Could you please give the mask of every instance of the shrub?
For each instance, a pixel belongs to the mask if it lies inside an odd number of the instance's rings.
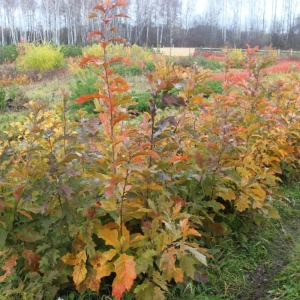
[[[244,59],[244,55],[242,49],[239,49],[236,48],[229,50],[228,56],[230,60],[234,63],[235,67],[241,67],[241,63]]]
[[[132,92],[131,94],[133,102],[137,102],[137,104],[130,106],[129,109],[136,110],[141,113],[147,111],[149,112],[150,110],[149,100],[151,99],[151,94],[148,92],[140,93],[136,92]]]
[[[98,44],[94,44],[86,46],[82,49],[82,54],[83,56],[87,56],[92,55],[98,57],[102,57],[104,53],[103,48]]]
[[[222,81],[218,80],[209,80],[206,82],[206,86],[214,92],[212,93],[218,94],[222,94],[223,92]]]
[[[71,93],[70,96],[71,104],[70,102],[70,107],[71,111],[75,111],[81,108],[84,108],[89,114],[93,114],[94,112],[95,106],[93,102],[86,102],[82,105],[77,104],[74,100],[78,98],[83,95],[86,95],[95,93],[99,89],[95,86],[98,80],[98,75],[93,72],[87,69],[86,70],[82,70],[82,71],[75,74],[74,73],[74,78],[75,82],[69,84],[69,88]]]
[[[192,59],[192,63],[197,63],[197,65],[206,69],[211,69],[209,70],[215,71],[220,70],[224,68],[224,63],[223,63],[219,61],[212,60],[203,58],[204,57],[195,57]]]
[[[43,71],[57,69],[63,66],[64,62],[63,59],[63,55],[59,48],[53,46],[53,45],[44,43],[39,45],[37,44],[24,44],[22,50],[20,50],[19,56],[17,60],[17,64],[19,69],[27,71],[32,70],[39,70]]]
[[[197,64],[199,67],[203,67],[204,69],[208,69],[213,71],[217,71],[223,69],[225,63],[218,61],[205,58],[202,56],[195,56],[190,58],[184,57],[182,57],[174,61],[175,64],[184,67],[191,67],[195,64]]]
[[[113,65],[113,70],[115,70],[117,74],[121,75],[122,76],[138,76],[143,74],[141,67],[134,65],[129,66],[119,65],[115,65],[114,67]]]
[[[66,57],[74,57],[81,56],[82,54],[82,46],[76,45],[64,45],[60,48],[65,58]]]
[[[0,47],[0,64],[4,63],[5,62],[13,62],[17,59],[18,55],[17,48],[16,50],[16,45],[5,45]]]

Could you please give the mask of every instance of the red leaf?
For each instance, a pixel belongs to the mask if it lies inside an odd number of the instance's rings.
[[[81,96],[75,100],[78,103],[82,103],[90,100],[96,98],[103,98],[107,96],[101,94],[98,92],[95,93],[86,95],[83,95]]]
[[[21,198],[24,188],[22,185],[21,187],[19,187],[15,190],[13,194],[14,194],[14,197],[18,200]]]
[[[107,64],[108,63],[104,61],[100,61],[98,57],[92,55],[88,55],[90,56],[84,57],[82,58],[80,62],[79,66],[82,66],[88,63],[91,63],[96,66],[99,66]]]
[[[34,272],[38,272],[39,270],[39,265],[40,255],[35,253],[31,250],[25,249],[23,252],[22,256],[24,257],[25,261],[25,268],[30,270]]]
[[[99,10],[103,12],[105,12],[106,9],[105,8],[103,4],[101,5],[97,5],[92,8],[95,10]]]
[[[128,44],[127,40],[120,37],[115,37],[117,38],[110,38],[109,41],[115,41],[125,44],[125,45]]]
[[[106,24],[107,24],[113,20],[114,18],[114,16],[112,16],[110,17],[106,18],[102,21]]]
[[[89,33],[87,37],[88,41],[89,40],[95,36],[95,35],[99,35],[103,37],[103,32],[101,31],[94,31],[90,33]]]
[[[119,6],[127,6],[128,5],[128,1],[126,0],[117,0],[116,4],[114,5]]]

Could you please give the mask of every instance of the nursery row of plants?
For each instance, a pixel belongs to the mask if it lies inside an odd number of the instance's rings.
[[[173,289],[181,285],[186,286],[191,282],[207,283],[206,271],[213,259],[214,245],[219,236],[230,234],[247,239],[246,233],[267,220],[279,218],[278,207],[282,200],[278,190],[282,182],[292,182],[299,179],[300,140],[299,77],[295,72],[271,83],[267,78],[266,68],[273,64],[270,59],[256,54],[257,47],[249,48],[241,63],[245,71],[241,77],[232,72],[230,60],[224,60],[225,72],[220,93],[214,93],[210,88],[211,72],[198,67],[184,67],[161,61],[153,72],[146,72],[150,92],[145,98],[149,105],[139,117],[134,116],[138,97],[131,92],[128,82],[116,71],[115,66],[129,63],[127,58],[110,52],[111,43],[126,41],[116,37],[108,37],[108,32],[115,32],[116,28],[110,26],[113,18],[124,17],[124,13],[113,14],[113,8],[125,5],[122,1],[112,1],[94,8],[103,14],[104,31],[94,32],[89,37],[99,37],[96,53],[89,53],[80,61],[83,77],[87,68],[96,76],[94,89],[88,95],[78,95],[76,102],[82,106],[90,100],[98,115],[91,116],[79,107],[75,119],[68,117],[69,97],[63,94],[62,102],[51,107],[44,103],[31,102],[26,105],[28,116],[25,122],[14,122],[1,134],[0,147],[0,292],[8,299],[53,299],[75,292],[124,299],[128,297],[145,300],[174,298]]]

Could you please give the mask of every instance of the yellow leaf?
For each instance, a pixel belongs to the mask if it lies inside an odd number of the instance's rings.
[[[235,201],[235,205],[238,211],[240,212],[244,211],[250,207],[251,203],[250,198],[243,194]]]
[[[103,278],[108,276],[113,272],[115,271],[114,265],[111,263],[106,263],[102,265],[101,266],[96,268],[97,273],[96,278],[99,281]]]
[[[86,262],[87,258],[86,254],[86,250],[83,250],[77,254],[75,259],[74,262],[76,265],[81,263],[82,262]]]
[[[86,276],[87,272],[87,271],[86,267],[85,262],[81,261],[81,263],[75,266],[74,269],[72,276],[73,276],[73,280],[76,286],[80,286],[78,285],[83,282]]]
[[[76,259],[76,255],[72,253],[68,253],[62,257],[61,258],[62,261],[67,265],[76,265],[75,261]]]
[[[183,274],[181,268],[175,268],[174,277],[175,282],[182,282],[184,281]]]
[[[225,200],[235,200],[236,198],[236,196],[233,190],[229,188],[225,188],[221,187],[223,188],[218,188],[217,195],[218,196]]]
[[[96,234],[97,234],[98,237],[104,240],[106,245],[110,245],[113,246],[118,252],[120,249],[120,242],[118,236],[118,231],[115,229],[110,229],[103,226],[96,228],[98,229]]]

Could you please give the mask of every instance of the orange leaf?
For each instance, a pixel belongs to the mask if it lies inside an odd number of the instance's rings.
[[[4,281],[8,276],[12,274],[12,270],[15,265],[16,267],[16,261],[17,263],[18,255],[16,254],[14,254],[5,260],[3,265],[2,268],[3,271],[7,271],[1,276],[0,277],[0,283]]]
[[[89,277],[88,277],[85,283],[86,287],[91,290],[97,292],[99,290],[100,286],[100,281],[95,277],[97,276],[93,275]]]
[[[176,271],[175,265],[176,257],[175,249],[173,248],[169,248],[166,253],[163,254],[160,263],[160,268],[163,273],[163,277],[168,281],[172,280],[174,278]]]
[[[19,213],[31,220],[33,220],[33,219],[30,214],[24,211],[18,210]]]
[[[127,6],[128,5],[128,1],[126,0],[116,0],[118,1],[114,4],[117,6]]]
[[[120,300],[125,290],[129,291],[131,288],[135,279],[136,279],[136,275],[135,266],[136,264],[133,256],[128,256],[127,254],[123,253],[114,263],[115,267],[116,277],[113,282],[112,286],[113,292],[112,290],[112,295],[115,296],[117,300]]]
[[[187,155],[177,156],[175,153],[170,161],[170,163],[171,163],[184,160],[189,160],[189,157]]]
[[[90,33],[89,33],[87,37],[88,40],[90,40],[93,36],[98,35],[103,36],[103,32],[101,31],[94,31]],[[96,15],[97,17],[97,14]]]
[[[174,278],[175,282],[183,282],[184,280],[183,276],[183,272],[182,272],[181,268],[177,268],[175,269]]]
[[[89,18],[91,18],[89,19],[97,17],[99,16],[95,13],[90,13],[88,17]]]
[[[82,103],[90,100],[96,98],[105,98],[106,96],[99,93],[100,92],[94,92],[96,93],[81,96],[78,98],[76,100],[77,103]]]

